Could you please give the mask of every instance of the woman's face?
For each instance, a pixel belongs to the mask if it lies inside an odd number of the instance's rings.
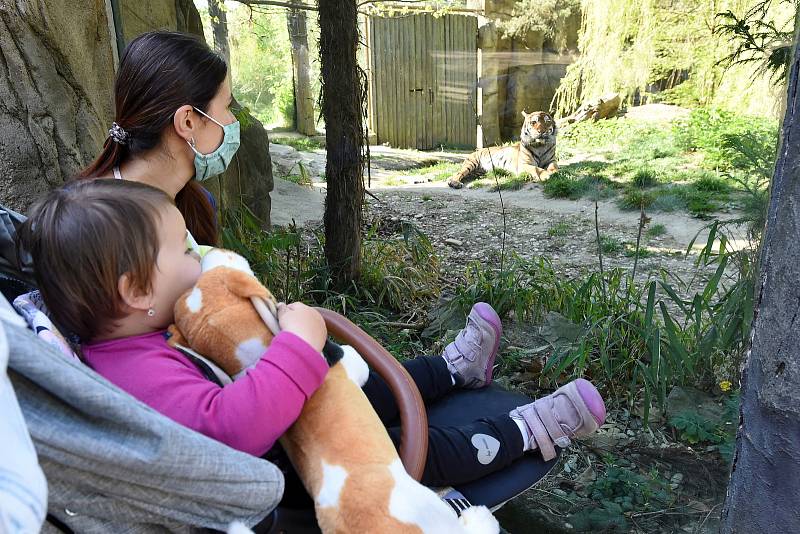
[[[229,109],[232,101],[232,96],[229,76],[225,80],[221,85],[217,93],[210,102],[207,110],[204,111],[222,125],[227,125],[237,121],[233,114]],[[200,126],[195,137],[196,145],[196,149],[203,154],[208,154],[214,151],[221,145],[223,138],[223,129],[219,125],[198,113],[197,115],[201,117],[200,122]]]

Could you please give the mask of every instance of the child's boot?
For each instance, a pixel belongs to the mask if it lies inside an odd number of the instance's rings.
[[[544,460],[550,460],[556,457],[555,445],[561,448],[569,446],[571,438],[579,438],[591,434],[599,428],[605,420],[606,412],[603,400],[596,388],[586,379],[578,379],[561,387],[551,394],[526,405],[516,408],[509,413],[510,417],[518,423],[525,438],[524,450],[540,450]]]
[[[490,384],[492,377],[492,372],[499,345],[502,329],[500,318],[493,308],[487,303],[479,302],[474,305],[468,317],[465,327],[460,331],[455,340],[446,347],[443,354],[456,385],[467,388],[480,388]]]

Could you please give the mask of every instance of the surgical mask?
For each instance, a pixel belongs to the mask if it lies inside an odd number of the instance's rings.
[[[240,143],[240,125],[237,120],[232,123],[227,125],[223,125],[212,117],[195,107],[194,109],[221,127],[224,134],[222,142],[218,148],[209,154],[202,154],[195,147],[193,142],[187,142],[195,154],[194,162],[195,168],[195,178],[199,181],[203,181],[223,173],[226,169],[239,147]]]

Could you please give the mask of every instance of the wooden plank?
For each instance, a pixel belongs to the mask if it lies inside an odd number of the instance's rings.
[[[424,32],[423,38],[425,43],[423,64],[424,62],[425,82],[425,87],[426,91],[425,100],[426,104],[425,109],[425,144],[428,149],[434,148],[432,122],[433,124],[433,103],[432,99],[433,93],[433,71],[431,57],[431,49],[433,42],[432,25],[433,17],[429,15],[425,17]]]
[[[399,109],[398,78],[400,71],[398,45],[398,39],[397,28],[393,20],[387,18],[387,34],[390,38],[388,44],[387,55],[390,59],[390,66],[386,69],[390,74],[388,81],[391,93],[392,121],[391,145],[395,147],[400,146],[401,142],[399,135]]]
[[[470,78],[472,85],[471,99],[472,103],[470,111],[471,115],[470,127],[471,131],[471,146],[477,147],[478,133],[477,127],[478,85],[478,45],[477,41],[478,37],[478,24],[477,17],[470,17],[469,32],[470,37],[469,48],[471,52],[470,66],[471,64]]]
[[[415,90],[419,88],[419,74],[417,56],[418,58],[418,40],[416,37],[416,27],[420,15],[408,16],[408,35],[410,39],[408,51],[410,61],[409,66],[410,86],[415,92],[409,94],[411,98],[408,120],[410,139],[410,147],[415,148],[419,148],[418,137],[417,139],[420,109],[418,104],[420,104],[419,93]]]
[[[396,97],[395,104],[395,109],[397,113],[395,125],[396,147],[403,147],[405,144],[405,129],[404,116],[401,109],[405,102],[405,95],[400,91],[406,91],[406,87],[401,87],[404,83],[404,78],[403,74],[404,68],[404,41],[401,29],[402,23],[402,19],[398,18],[394,22],[392,29],[393,40],[394,66],[392,70],[394,74],[394,85]]]
[[[376,44],[376,58],[377,56],[376,78],[378,81],[378,95],[379,93],[378,113],[380,117],[378,122],[379,130],[379,139],[380,143],[389,142],[391,137],[389,133],[392,118],[389,111],[386,78],[387,53],[386,44],[387,36],[386,32],[385,21],[379,17],[375,17],[374,36]]]
[[[425,141],[425,115],[428,105],[428,85],[425,80],[425,20],[429,15],[422,13],[414,17],[414,71],[416,75],[416,87],[423,90],[418,92],[415,99],[416,103],[415,107],[416,115],[414,122],[415,137],[415,143],[417,148],[423,150],[427,149],[428,145]]]
[[[442,145],[446,143],[446,125],[445,102],[446,64],[445,51],[445,23],[443,18],[438,18],[435,25],[436,47],[436,106],[434,112],[434,117],[436,124],[437,144]]]
[[[382,118],[381,111],[380,77],[376,76],[376,72],[380,72],[380,55],[378,51],[378,37],[375,32],[376,28],[376,17],[369,17],[368,21],[369,29],[369,38],[368,43],[370,47],[371,65],[370,78],[371,76],[372,101],[372,105],[371,109],[372,117],[371,121],[373,130],[376,136],[376,141],[381,144],[381,135],[380,122]]]

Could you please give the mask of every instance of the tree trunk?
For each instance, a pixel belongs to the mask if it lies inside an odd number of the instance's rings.
[[[113,117],[113,93],[114,58],[105,1],[67,2],[48,0],[28,0],[24,2],[9,2],[0,0],[0,202],[13,209],[24,211],[35,198],[69,179],[96,156],[105,139]]]
[[[753,327],[753,336],[742,379],[740,422],[733,468],[723,515],[722,533],[800,532],[800,384],[800,250],[800,213],[797,208],[800,203],[800,96],[798,86],[798,46],[796,42],[779,154],[771,188],[770,202],[761,255],[761,267]]]
[[[359,40],[355,0],[318,0],[321,36],[320,49],[322,80],[322,111],[326,126],[327,161],[326,166],[327,193],[324,216],[325,232],[325,254],[334,282],[343,285],[359,276],[362,210],[364,196],[362,147],[364,139],[362,120],[363,81],[356,57]]]
[[[290,9],[287,13],[287,24],[292,52],[296,121],[296,128],[298,132],[307,135],[316,135],[315,127],[313,99],[311,87],[307,24],[306,10]]]
[[[230,71],[230,52],[228,38],[228,34],[226,14],[226,10],[224,4],[224,0],[208,0],[208,9],[213,35],[214,48],[222,55],[228,65]]]

